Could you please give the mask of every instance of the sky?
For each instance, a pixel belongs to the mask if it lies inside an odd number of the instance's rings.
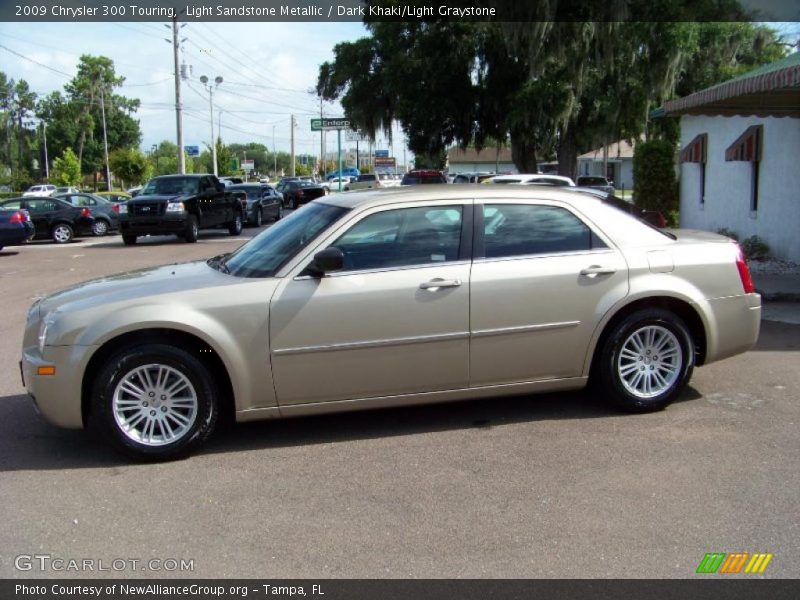
[[[355,40],[367,33],[361,23],[215,23],[189,22],[181,31],[184,61],[193,68],[191,77],[182,83],[184,144],[204,146],[211,138],[208,94],[199,79],[203,74],[213,81],[218,74],[224,81],[214,93],[214,119],[216,136],[221,109],[222,140],[226,143],[260,142],[272,149],[274,143],[278,150],[288,151],[290,146],[290,114],[296,116],[295,151],[319,155],[320,135],[310,131],[310,118],[319,116],[320,104],[316,94],[307,91],[315,86],[320,63],[333,58],[333,48],[338,42]],[[141,100],[141,107],[134,117],[139,119],[143,136],[142,148],[146,150],[163,139],[176,140],[174,72],[170,28],[160,23],[0,23],[0,44],[32,60],[23,59],[0,48],[0,70],[13,80],[26,79],[32,90],[43,96],[62,88],[74,75],[80,54],[103,55],[113,59],[117,74],[127,78],[117,93]],[[339,104],[323,103],[325,116],[342,116]],[[327,135],[326,152],[335,151],[335,135]],[[402,133],[395,132],[395,151],[402,151]],[[386,141],[379,137],[378,146],[388,147]]]

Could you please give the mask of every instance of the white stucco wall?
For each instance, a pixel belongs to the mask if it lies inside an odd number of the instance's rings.
[[[680,227],[714,231],[724,227],[736,232],[741,240],[756,234],[767,242],[776,256],[800,262],[800,118],[783,118],[683,116],[681,120],[681,149],[702,133],[708,133],[705,204],[700,203],[700,164],[684,163],[680,166]],[[763,124],[762,153],[758,211],[751,213],[751,163],[739,161],[725,162],[725,151],[749,126]]]

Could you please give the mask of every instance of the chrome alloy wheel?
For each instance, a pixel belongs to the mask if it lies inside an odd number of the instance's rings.
[[[616,367],[620,380],[627,391],[638,398],[653,398],[671,389],[678,379],[683,365],[683,354],[678,338],[669,330],[661,326],[649,325],[636,330],[626,339],[622,347]]]
[[[198,399],[194,386],[184,374],[169,366],[161,364],[147,364],[133,369],[122,378],[114,389],[112,404],[115,421],[122,432],[130,439],[141,444],[154,447],[161,446],[180,440],[193,426],[197,418],[198,410]]]
[[[53,239],[58,243],[66,243],[70,241],[72,237],[72,233],[68,227],[64,225],[57,225],[53,231]]]

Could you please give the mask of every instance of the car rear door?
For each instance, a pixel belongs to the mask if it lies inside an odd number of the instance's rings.
[[[34,224],[36,236],[49,236],[52,224],[57,213],[58,203],[49,199],[41,198],[29,198],[23,204],[23,208],[26,208],[29,212],[31,219]]]
[[[472,204],[449,200],[437,203],[373,209],[321,243],[317,250],[336,245],[345,254],[345,269],[316,278],[302,274],[310,259],[283,279],[275,294],[270,306],[270,330],[272,365],[278,401],[282,406],[362,398],[386,398],[389,405],[393,396],[468,387],[469,377],[469,288]]]
[[[475,259],[472,267],[470,316],[471,326],[470,386],[482,386],[581,376],[589,343],[597,325],[609,308],[628,294],[627,265],[622,255],[608,239],[567,206],[554,203],[497,199],[476,204],[475,233]]]

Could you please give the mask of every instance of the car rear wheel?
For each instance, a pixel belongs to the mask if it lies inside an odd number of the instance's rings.
[[[54,226],[51,232],[51,236],[54,242],[60,244],[70,243],[75,235],[71,226],[65,223],[59,223]]]
[[[283,218],[283,205],[280,201],[277,205],[276,214],[274,219],[276,222]]]
[[[136,244],[137,240],[137,236],[133,234],[122,234],[122,238],[124,245],[131,246]]]
[[[255,211],[253,216],[252,225],[256,227],[261,227],[263,222],[262,208],[258,207]]]
[[[197,217],[194,215],[189,215],[187,221],[186,230],[183,236],[185,241],[188,243],[195,243],[199,236],[199,227]]]
[[[92,227],[93,235],[100,237],[105,236],[108,232],[110,228],[109,223],[103,219],[96,219]]]
[[[122,351],[107,362],[94,381],[90,422],[117,449],[138,459],[147,460],[171,459],[190,452],[210,436],[216,425],[218,414],[216,392],[209,374],[202,362],[184,350],[165,344],[147,344]]]
[[[233,236],[241,234],[243,227],[242,215],[238,212],[235,216],[233,221],[229,224],[228,229],[229,234]]]
[[[650,412],[664,409],[679,395],[690,379],[694,364],[694,347],[690,332],[684,323],[677,315],[663,309],[647,309],[631,314],[614,327],[603,347],[599,365],[599,374],[603,391],[608,398],[619,407],[630,412]]]
[[[289,209],[294,210],[297,208],[297,203],[295,198],[294,197],[290,197],[288,205]]]

